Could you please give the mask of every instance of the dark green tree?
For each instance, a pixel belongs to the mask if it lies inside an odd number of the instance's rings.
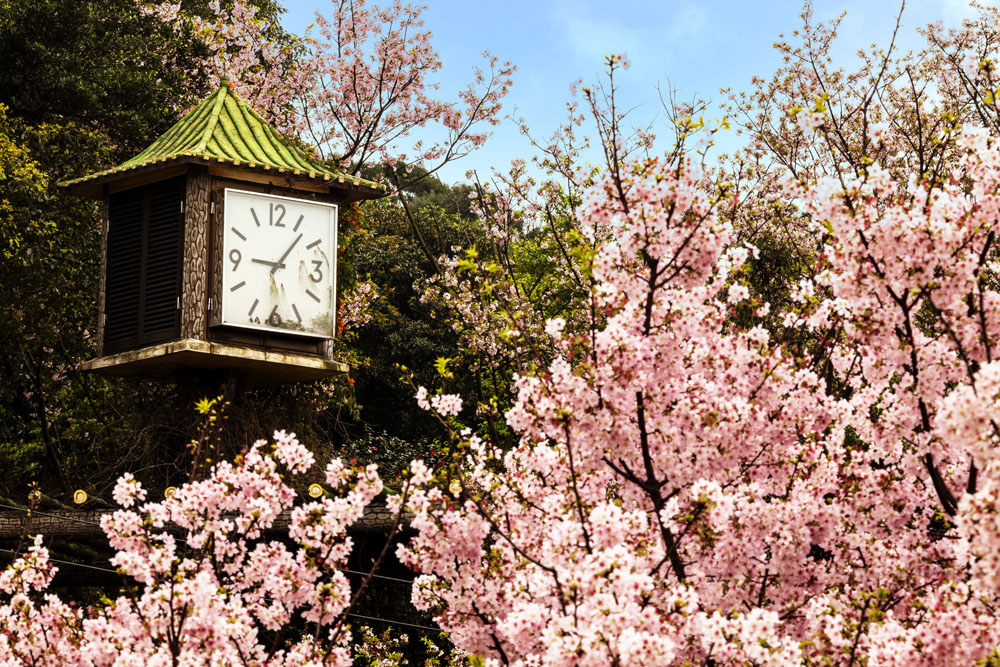
[[[109,381],[76,372],[80,361],[93,355],[100,256],[99,204],[62,195],[57,182],[103,168],[132,156],[176,120],[176,114],[204,92],[205,79],[159,68],[164,52],[194,70],[203,57],[198,42],[172,34],[161,21],[143,15],[133,0],[79,3],[66,0],[2,0],[0,10],[0,109],[0,214],[3,218],[3,252],[0,262],[0,370],[4,375],[0,400],[0,495],[23,497],[27,481],[39,482],[45,494],[64,499],[78,486],[102,495],[122,468],[150,465],[149,450],[157,427],[143,420],[150,407],[164,402],[162,390],[133,382]]]

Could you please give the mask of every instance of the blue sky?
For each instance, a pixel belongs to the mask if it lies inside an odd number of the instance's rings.
[[[547,138],[563,119],[572,83],[580,78],[587,84],[598,79],[605,53],[625,53],[633,65],[619,79],[622,95],[638,124],[656,120],[661,109],[656,85],[671,82],[682,101],[697,95],[721,102],[720,88],[747,89],[753,75],[770,75],[781,63],[772,45],[782,33],[788,35],[800,25],[801,0],[702,0],[616,0],[607,3],[590,0],[428,0],[424,20],[444,64],[440,77],[442,94],[452,94],[471,78],[472,67],[481,61],[480,52],[486,48],[502,60],[510,60],[519,68],[505,110],[513,117],[524,117],[535,135]],[[854,64],[854,52],[875,42],[887,46],[900,7],[897,0],[815,0],[815,19],[827,20],[847,11],[834,57],[847,68]],[[484,148],[441,171],[445,182],[461,181],[467,169],[476,169],[481,177],[488,176],[491,167],[505,168],[515,158],[529,159],[532,149],[511,120],[504,121]],[[939,20],[952,27],[969,13],[965,0],[910,0],[903,15],[902,47],[915,49],[922,44],[915,28]],[[328,11],[330,4],[321,0],[285,0],[287,12],[282,22],[288,30],[301,33],[312,20],[314,10]]]

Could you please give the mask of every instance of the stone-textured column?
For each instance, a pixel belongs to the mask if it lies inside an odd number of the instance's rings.
[[[220,256],[223,250],[225,229],[223,223],[225,219],[224,207],[225,203],[224,189],[218,188],[212,193],[213,202],[212,207],[213,230],[209,258],[211,279],[209,289],[209,294],[212,299],[212,307],[209,313],[209,326],[216,326],[222,323],[222,288],[224,259]]]
[[[181,334],[183,338],[207,339],[207,329],[206,316],[208,301],[208,259],[210,204],[210,179],[207,168],[202,166],[192,166],[188,173],[185,204],[185,215],[181,325]]]

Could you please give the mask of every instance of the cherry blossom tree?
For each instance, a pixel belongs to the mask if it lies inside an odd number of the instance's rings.
[[[571,319],[523,306],[509,269],[468,256],[436,283],[428,296],[450,313],[480,359],[518,357],[517,400],[504,416],[517,444],[509,449],[492,426],[480,435],[457,422],[456,398],[419,389],[416,399],[439,417],[466,452],[409,501],[419,535],[399,556],[422,574],[413,601],[433,613],[458,646],[497,664],[969,664],[997,658],[997,533],[995,380],[996,300],[997,138],[992,127],[997,14],[988,8],[957,32],[928,29],[930,47],[914,61],[873,52],[855,75],[826,69],[824,62],[837,26],[811,26],[807,7],[803,48],[782,44],[792,64],[737,103],[753,142],[725,168],[705,170],[682,148],[661,159],[619,157],[628,147],[614,130],[602,137],[609,163],[573,214],[594,252],[574,256],[587,296]],[[769,304],[750,281],[759,250],[749,229],[788,233],[802,270],[786,301]],[[498,318],[480,297],[501,291],[512,306]],[[513,207],[500,205],[488,220],[512,220]]]
[[[422,7],[395,1],[384,6],[362,0],[335,0],[330,18],[317,11],[315,26],[320,34],[315,38],[312,67],[316,79],[303,97],[305,137],[328,158],[334,158],[352,172],[375,161],[402,161],[403,165],[420,164],[434,172],[433,162],[445,163],[482,144],[489,135],[476,127],[496,125],[500,121],[501,102],[512,82],[513,67],[484,52],[486,70],[476,66],[473,79],[453,103],[435,98],[432,77],[442,66],[439,56],[430,43],[431,33],[422,29]],[[437,122],[446,129],[446,138],[440,143],[429,145],[419,139],[407,149],[399,143],[415,130]]]
[[[181,29],[191,29],[210,50],[206,65],[213,81],[228,75],[237,92],[284,131],[295,134],[318,151],[320,157],[351,173],[390,162],[402,173],[419,164],[424,177],[481,145],[489,135],[489,128],[500,123],[502,101],[512,84],[513,67],[484,51],[485,65],[474,68],[472,79],[452,101],[438,98],[433,77],[443,65],[431,42],[431,32],[423,29],[422,6],[395,1],[385,4],[364,0],[332,0],[329,15],[317,10],[315,23],[304,36],[284,35],[282,41],[274,38],[275,25],[261,17],[250,0],[235,0],[229,9],[213,0],[209,18],[183,13],[180,3],[151,3],[146,9]],[[437,124],[443,135],[437,143],[413,136],[415,131]]]
[[[258,441],[234,463],[219,462],[204,479],[188,482],[163,502],[145,502],[146,490],[128,473],[119,480],[113,497],[124,508],[106,516],[101,524],[116,552],[112,562],[129,583],[118,598],[81,610],[45,592],[55,572],[40,536],[22,557],[0,575],[0,665],[352,665],[351,635],[345,616],[357,598],[342,571],[353,544],[346,531],[383,487],[374,466],[355,471],[334,460],[323,471],[328,496],[300,503],[283,475],[302,475],[314,464],[314,456],[291,434],[276,432],[273,443]],[[273,539],[282,512],[291,514],[281,532],[285,539]]]
[[[470,196],[472,207],[484,227],[484,236],[475,246],[456,250],[437,261],[441,271],[426,282],[422,299],[432,310],[432,316],[448,322],[459,336],[459,346],[451,363],[476,374],[478,413],[484,418],[495,445],[512,434],[504,428],[502,413],[513,403],[511,377],[550,363],[559,348],[546,332],[546,321],[555,317],[563,321],[566,331],[584,334],[601,318],[588,294],[593,288],[592,260],[599,246],[614,239],[618,228],[605,220],[582,216],[583,194],[595,185],[596,168],[583,162],[583,150],[593,142],[585,133],[588,115],[596,126],[596,140],[605,161],[601,168],[606,173],[619,174],[628,160],[648,153],[653,139],[650,128],[628,130],[628,112],[621,109],[616,98],[619,72],[629,66],[624,54],[612,54],[605,58],[606,75],[593,86],[574,85],[581,98],[567,103],[568,119],[549,140],[531,139],[539,151],[530,170],[526,161],[516,160],[507,173],[495,173],[490,181],[477,180]],[[674,116],[674,158],[704,142],[691,131],[690,106],[679,105]],[[717,130],[703,126],[705,138]],[[531,136],[526,125],[521,130]]]
[[[517,400],[505,419],[521,440],[510,451],[455,425],[454,437],[472,452],[449,471],[459,484],[428,484],[406,503],[419,534],[399,555],[422,574],[413,597],[419,608],[430,609],[458,646],[495,664],[815,664],[971,664],[1000,646],[996,614],[995,408],[994,355],[999,331],[993,246],[1000,194],[1000,151],[986,132],[967,131],[958,142],[963,158],[947,183],[899,189],[887,171],[873,164],[860,179],[787,180],[786,196],[803,210],[824,246],[816,258],[816,277],[797,286],[795,307],[775,314],[779,322],[814,333],[811,346],[784,342],[761,322],[771,306],[751,297],[741,275],[755,248],[733,244],[732,227],[717,215],[726,198],[704,194],[696,161],[634,160],[593,188],[581,215],[618,230],[617,241],[601,243],[592,264],[595,320],[589,332],[566,332],[561,318],[549,319],[546,330],[561,351],[551,363],[516,378]],[[451,427],[457,400],[421,390],[416,397]],[[749,308],[759,322],[737,327],[732,314]]]
[[[907,16],[902,2],[896,24],[882,44],[859,50],[853,65],[833,55],[842,16],[825,23],[814,20],[811,3],[805,2],[802,14],[802,27],[787,38],[783,36],[775,45],[784,63],[770,75],[754,77],[746,91],[722,90],[727,99],[726,113],[735,130],[746,138],[745,145],[705,174],[716,187],[728,187],[734,196],[719,213],[733,221],[736,235],[763,248],[778,243],[799,257],[812,245],[811,235],[798,224],[805,219],[789,207],[782,185],[786,178],[860,177],[874,160],[903,188],[910,181],[947,180],[957,167],[962,153],[956,142],[962,125],[983,127],[995,134],[1000,126],[994,96],[998,83],[994,66],[999,35],[997,8],[977,5],[979,11],[955,30],[931,24],[921,31],[928,41],[923,49],[901,52],[896,39]],[[822,116],[822,133],[814,136],[811,125],[818,111]]]

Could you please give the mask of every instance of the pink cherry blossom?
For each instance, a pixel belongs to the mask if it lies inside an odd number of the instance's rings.
[[[822,224],[812,277],[801,280],[787,308],[759,302],[737,278],[755,250],[737,243],[691,159],[634,161],[596,183],[582,200],[580,227],[617,230],[596,240],[588,299],[598,313],[581,336],[563,322],[520,320],[518,337],[479,301],[468,261],[431,285],[431,300],[447,291],[468,342],[482,352],[508,353],[524,337],[552,356],[515,377],[516,400],[505,416],[520,442],[507,452],[467,430],[452,436],[466,446],[459,498],[434,486],[422,467],[412,467],[418,488],[405,503],[417,534],[398,556],[418,572],[413,604],[432,613],[458,647],[498,665],[751,664],[975,664],[1000,645],[1000,540],[998,428],[1000,299],[990,260],[1000,214],[1000,149],[990,136],[970,128],[960,139],[962,178],[931,186],[913,183],[904,192],[875,164],[858,179],[790,179],[782,186],[803,213]],[[746,304],[763,320],[743,329],[732,320],[732,307]],[[418,396],[423,407],[441,413],[423,388]],[[809,332],[810,346],[800,344],[793,332]]]
[[[134,479],[131,473],[125,473],[117,482],[112,493],[113,497],[117,503],[127,508],[143,501],[146,496],[146,492],[138,481]]]
[[[315,461],[293,434],[278,431],[273,446],[259,440],[237,463],[219,462],[205,479],[180,486],[171,498],[106,515],[101,523],[116,554],[110,562],[135,583],[108,602],[81,610],[65,605],[57,596],[45,593],[54,573],[41,537],[0,576],[0,665],[156,665],[160,664],[351,665],[351,637],[344,614],[350,609],[352,592],[342,569],[353,545],[346,532],[383,487],[375,466],[352,472],[335,459],[327,470],[328,483],[336,482],[335,495],[295,506],[296,494],[281,477],[280,464],[292,475],[306,472]],[[143,499],[144,492],[131,474],[121,477],[115,491],[116,500],[128,509]],[[283,512],[291,511],[286,540],[264,538]],[[280,631],[287,641],[275,644],[272,633]]]

